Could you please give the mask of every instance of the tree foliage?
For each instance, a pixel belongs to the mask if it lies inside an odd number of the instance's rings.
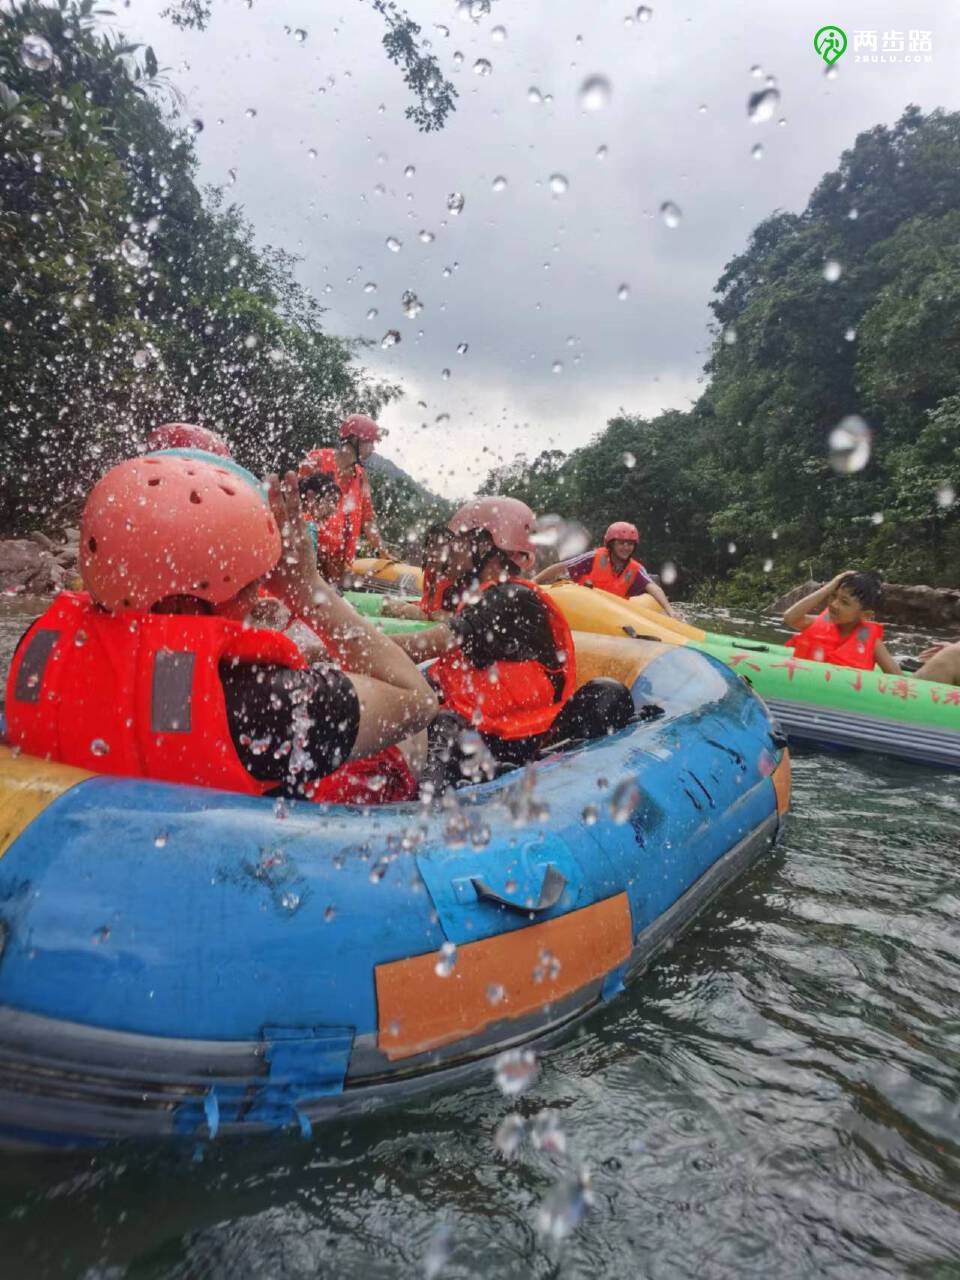
[[[107,464],[132,452],[150,426],[165,420],[201,421],[226,433],[240,460],[258,472],[294,461],[309,447],[329,439],[335,422],[349,411],[376,412],[398,389],[369,381],[355,362],[361,346],[323,332],[323,307],[294,279],[295,258],[278,248],[259,248],[239,206],[225,204],[221,191],[199,192],[191,130],[163,112],[173,93],[159,77],[155,53],[102,32],[91,0],[59,0],[56,6],[24,0],[0,23],[0,526],[7,530],[34,526],[47,514],[83,494]],[[39,58],[23,54],[26,40],[41,41]]]
[[[681,587],[751,603],[808,576],[825,577],[850,564],[872,565],[890,579],[956,585],[960,560],[960,508],[950,501],[960,479],[960,114],[909,108],[893,128],[879,126],[859,136],[835,171],[824,176],[802,214],[775,213],[756,227],[744,252],[725,265],[711,305],[717,324],[707,367],[708,385],[690,412],[613,419],[593,442],[551,467],[548,485],[541,484],[542,458],[492,472],[484,487],[525,496],[541,511],[557,510],[583,521],[597,537],[611,518],[634,519],[643,532],[642,552],[655,570],[672,561],[682,574]],[[837,473],[829,463],[829,432],[849,414],[861,415],[873,431],[868,465],[858,473]]]

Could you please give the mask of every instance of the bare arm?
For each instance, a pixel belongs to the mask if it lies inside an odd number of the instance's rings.
[[[850,571],[844,570],[827,583],[797,602],[786,611],[783,616],[784,625],[794,630],[802,630],[812,622],[826,604],[840,582]]]
[[[544,569],[536,575],[533,581],[541,585],[546,585],[564,578],[568,577],[567,567],[565,562],[558,562]]]
[[[647,583],[645,590],[663,609],[668,616],[672,618],[677,617],[664,592],[659,585],[651,581]]]
[[[385,617],[409,620],[428,620],[428,616],[415,601],[386,598],[381,611],[381,616]]]
[[[421,662],[440,657],[458,646],[460,641],[451,629],[445,623],[423,631],[394,637],[394,642],[415,662]]]
[[[889,652],[886,646],[882,641],[878,641],[874,651],[876,664],[879,665],[882,671],[888,674],[901,675],[902,671],[899,665]]]
[[[318,633],[329,653],[351,677],[361,702],[361,724],[351,759],[372,753],[426,727],[437,711],[436,697],[415,665],[397,645],[361,616],[320,578],[315,566],[312,549],[300,516],[296,476],[290,471],[282,481],[271,475],[269,482],[270,503],[283,536],[283,555],[268,584],[299,619]]]

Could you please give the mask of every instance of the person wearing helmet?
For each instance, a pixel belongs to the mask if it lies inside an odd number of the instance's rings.
[[[453,584],[457,612],[447,623],[396,640],[414,660],[438,659],[429,670],[430,681],[439,690],[445,711],[455,713],[461,731],[466,725],[478,731],[495,759],[517,763],[530,759],[539,750],[575,687],[575,659],[571,632],[560,610],[545,593],[524,577],[534,563],[533,513],[524,503],[509,497],[483,497],[466,504],[449,521],[451,537],[446,571]]]
[[[410,798],[416,753],[425,754],[425,728],[436,713],[436,698],[412,662],[321,580],[301,515],[296,476],[270,477],[268,499],[232,467],[209,460],[160,453],[130,460],[109,470],[89,494],[81,523],[80,566],[85,592],[62,592],[23,637],[10,667],[6,703],[9,742],[32,754],[98,772],[254,793],[340,800],[344,769],[368,773],[375,760],[379,798]],[[290,636],[245,622],[262,583],[322,639],[331,661],[310,667]],[[398,743],[417,735],[406,756],[398,756]]]
[[[445,523],[438,522],[431,525],[424,531],[422,549],[422,569],[423,585],[420,601],[384,599],[381,616],[411,620],[448,621],[455,609],[453,584],[448,575],[447,565],[453,536]]]
[[[377,555],[386,556],[390,554],[382,539],[377,525],[364,464],[374,452],[377,444],[384,434],[375,421],[365,415],[356,414],[345,419],[339,430],[340,445],[336,448],[319,448],[311,450],[300,464],[299,475],[302,480],[321,471],[334,477],[340,491],[340,498],[336,511],[318,530],[318,556],[336,570],[337,582],[348,571],[355,557],[361,533]]]
[[[634,558],[639,541],[639,536],[636,526],[623,520],[611,524],[604,533],[603,546],[571,559],[548,566],[536,576],[535,582],[545,585],[563,578],[568,578],[624,598],[650,594],[671,618],[677,616],[660,586],[651,579],[641,562]]]
[[[149,453],[173,449],[194,449],[228,459],[232,458],[231,449],[223,437],[213,430],[198,425],[183,423],[165,423],[151,430],[145,441],[145,451]]]

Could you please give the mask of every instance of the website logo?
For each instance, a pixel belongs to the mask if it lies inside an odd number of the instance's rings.
[[[847,37],[844,30],[834,25],[825,25],[818,30],[814,38],[814,46],[816,51],[830,67],[834,65],[847,48]]]

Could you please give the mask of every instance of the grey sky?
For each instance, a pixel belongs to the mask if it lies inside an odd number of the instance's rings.
[[[650,21],[638,22],[624,0],[495,0],[479,22],[461,18],[455,0],[409,0],[408,7],[462,96],[445,130],[424,136],[403,118],[410,94],[380,46],[384,24],[365,1],[214,0],[214,20],[206,34],[180,33],[158,16],[164,0],[134,0],[121,17],[127,33],[152,42],[205,129],[197,140],[203,181],[222,182],[236,169],[232,195],[245,206],[260,239],[304,254],[299,275],[327,304],[330,331],[380,339],[389,328],[402,332],[400,345],[370,351],[367,367],[403,384],[406,397],[383,414],[392,434],[386,452],[419,479],[448,495],[468,492],[495,462],[548,447],[572,448],[587,441],[617,410],[649,414],[693,400],[709,336],[707,303],[724,263],[744,246],[752,226],[775,208],[800,209],[820,177],[863,128],[894,121],[908,102],[957,109],[960,15],[953,5],[866,0],[829,6],[653,1]],[[856,63],[853,32],[916,31],[931,32],[932,62]],[[816,27],[829,20],[843,26],[851,43],[831,80],[811,46]],[[774,75],[782,100],[771,122],[750,123],[745,102]],[[607,77],[613,93],[607,106],[591,114],[580,109],[579,88],[592,73]],[[415,320],[404,316],[400,295],[413,289],[425,307]],[[665,227],[658,210],[669,199],[683,210],[679,227]],[[452,191],[465,195],[464,212],[452,218],[445,207]],[[562,196],[550,191],[553,173],[570,183]],[[493,64],[486,77],[471,69],[480,57]],[[553,102],[529,102],[531,86]],[[385,246],[391,235],[403,243],[396,254]],[[284,27],[309,33],[302,45]]]

